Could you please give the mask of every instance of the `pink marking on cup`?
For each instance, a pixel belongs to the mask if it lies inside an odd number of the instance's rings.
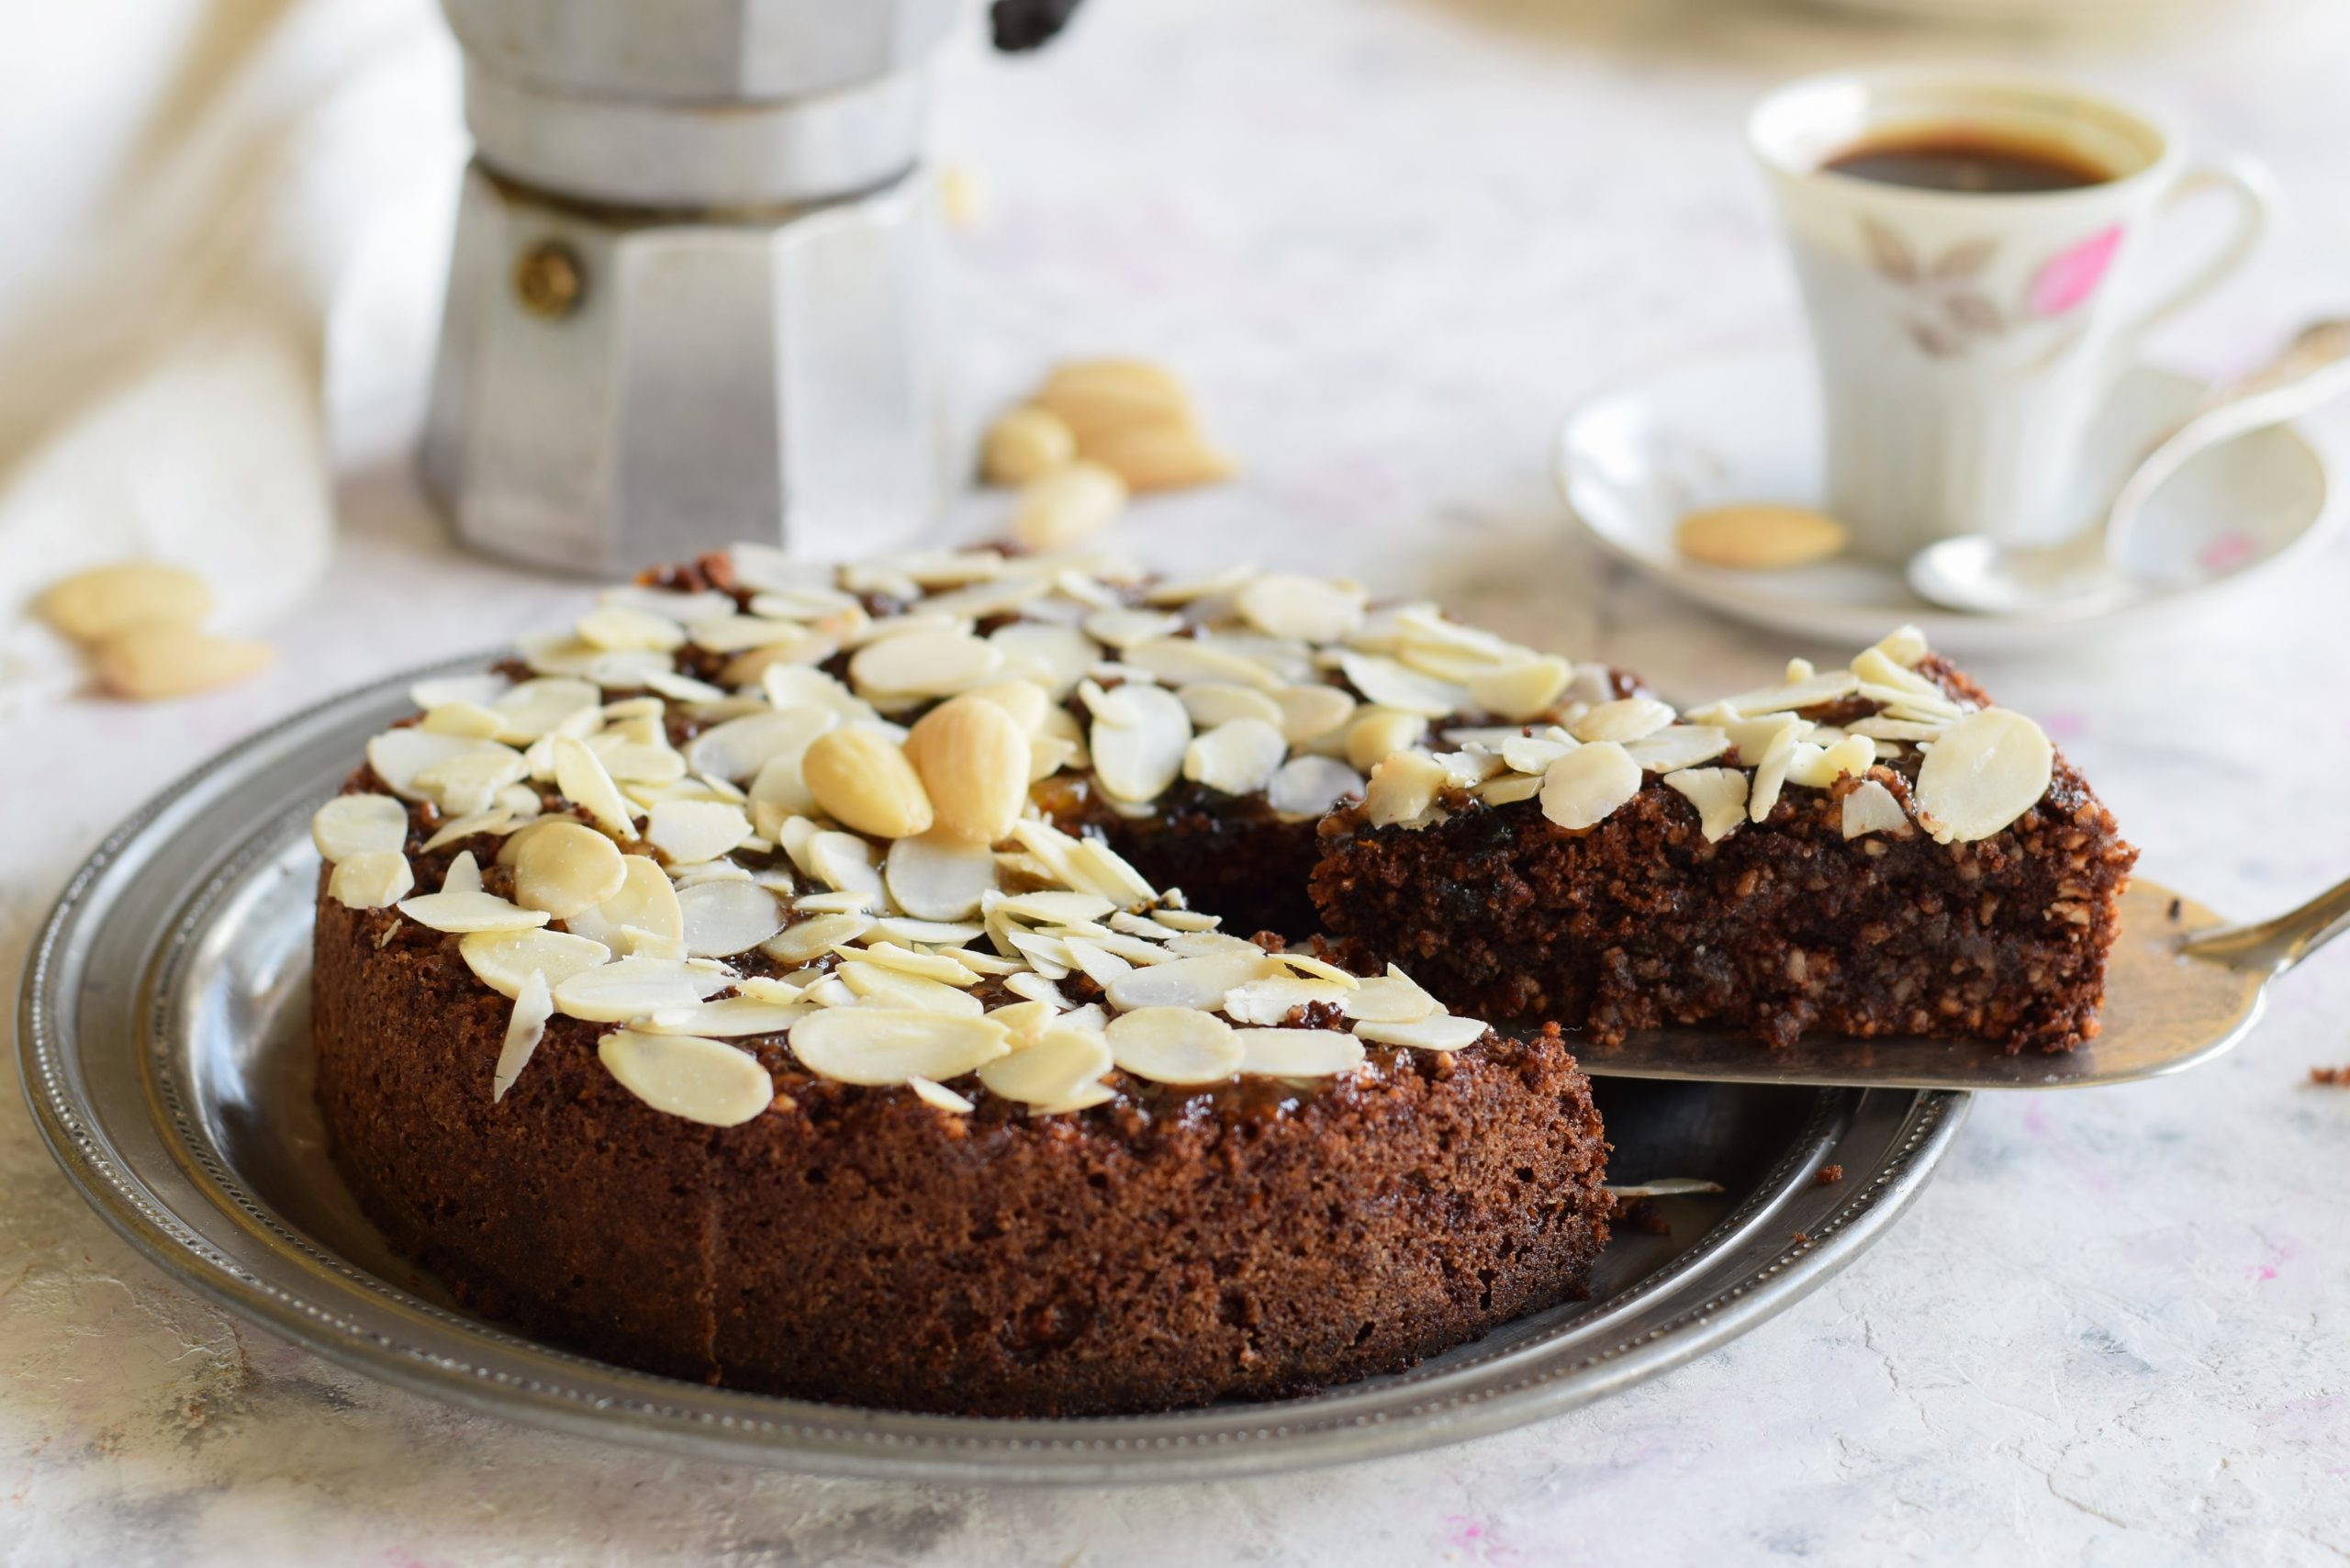
[[[2035,315],[2045,317],[2060,316],[2080,306],[2093,295],[2108,271],[2121,241],[2123,230],[2117,225],[2106,229],[2058,253],[2042,267],[2029,289],[2028,305]]]
[[[2207,574],[2217,575],[2232,570],[2247,563],[2257,554],[2257,545],[2251,536],[2240,530],[2231,530],[2215,539],[2199,552],[2196,557],[2198,566]]]

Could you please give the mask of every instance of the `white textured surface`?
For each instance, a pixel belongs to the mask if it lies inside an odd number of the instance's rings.
[[[2350,952],[2332,951],[2292,978],[2247,1047],[2189,1079],[2099,1093],[1980,1103],[1953,1159],[1894,1237],[1815,1296],[1727,1350],[1593,1409],[1441,1454],[1293,1479],[1166,1490],[1017,1495],[808,1481],[556,1439],[397,1394],[233,1324],[128,1253],[55,1175],[13,1092],[0,1111],[0,1563],[497,1564],[682,1557],[729,1563],[1514,1563],[2001,1557],[2016,1562],[2333,1562],[2350,1555],[2350,1212],[2339,1199],[2350,1093],[2306,1086],[2310,1065],[2350,1062]],[[955,62],[939,141],[985,184],[989,219],[965,244],[978,394],[1013,388],[1054,353],[1136,349],[1180,363],[1250,473],[1237,488],[1149,506],[1129,526],[1133,543],[1173,566],[1248,554],[1277,565],[1335,560],[1383,589],[1424,587],[1530,641],[1632,664],[1672,690],[1752,682],[1796,650],[1704,621],[1567,543],[1540,465],[1553,420],[1578,395],[1642,364],[1785,330],[1793,296],[1734,132],[1741,105],[1769,79],[1840,61],[1949,52],[1949,39],[1741,4],[1583,5],[1565,0],[1099,0],[1065,49],[1033,62]],[[2232,610],[2056,659],[1977,665],[1986,685],[2044,719],[2143,847],[2145,868],[2232,912],[2277,909],[2350,870],[2350,728],[2339,695],[2350,550],[2339,545]],[[0,972],[14,977],[35,920],[73,863],[161,782],[260,723],[391,666],[477,645],[565,613],[575,591],[453,554],[393,463],[375,463],[346,487],[346,541],[326,592],[277,630],[288,657],[252,687],[166,708],[76,702],[0,730],[11,828],[0,841]],[[2170,98],[2202,137],[2271,158],[2294,217],[2252,283],[2198,318],[2173,355],[2210,370],[2243,362],[2328,297],[2350,224],[2338,119],[2350,17],[2330,6],[2267,6],[2145,39],[1979,44]],[[362,329],[405,344],[396,313]]]

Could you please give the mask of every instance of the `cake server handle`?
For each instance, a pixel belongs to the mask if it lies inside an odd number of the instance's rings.
[[[2180,938],[2181,953],[2244,971],[2274,976],[2284,974],[2319,948],[2350,928],[2350,879],[2346,879],[2295,909],[2264,922],[2207,929]]]

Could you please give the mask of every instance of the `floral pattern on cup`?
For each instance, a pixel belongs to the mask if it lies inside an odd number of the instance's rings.
[[[2057,252],[2032,270],[2020,304],[2006,309],[1983,288],[1981,278],[1998,251],[1998,241],[1985,236],[1955,241],[1929,258],[1894,229],[1874,218],[1863,218],[1861,227],[1873,269],[1907,295],[1904,326],[1920,351],[1934,358],[1959,358],[1980,341],[2003,336],[2018,325],[2072,313],[2093,297],[2109,268],[2122,237],[2120,227],[2109,227]]]

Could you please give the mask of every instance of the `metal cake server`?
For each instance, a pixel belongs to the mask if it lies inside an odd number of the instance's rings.
[[[1797,1085],[1966,1090],[2055,1089],[2118,1084],[2177,1072],[2211,1059],[2243,1041],[2263,1014],[2268,983],[2350,926],[2350,879],[2274,920],[2230,925],[2206,906],[2140,877],[2123,896],[2120,931],[2110,958],[2102,1032],[2072,1052],[2007,1054],[1985,1042],[1807,1036],[1791,1047],[1773,1047],[1728,1030],[1685,1026],[1642,1031],[1612,1047],[1577,1042],[1577,1057],[1590,1075]]]

